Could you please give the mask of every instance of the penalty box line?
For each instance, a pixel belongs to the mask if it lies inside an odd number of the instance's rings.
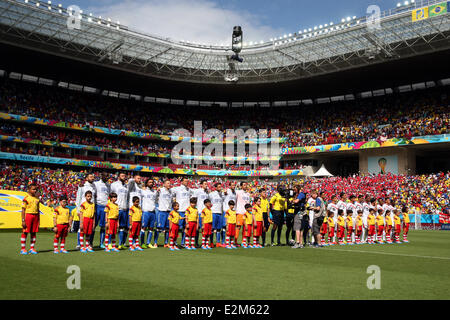
[[[325,248],[325,250],[332,251],[342,251],[349,252],[368,253],[375,254],[388,255],[397,256],[412,257],[416,258],[435,259],[446,260],[450,260],[450,257],[443,257],[429,256],[415,255],[396,253],[383,252],[375,251],[355,250],[351,250],[336,248]]]

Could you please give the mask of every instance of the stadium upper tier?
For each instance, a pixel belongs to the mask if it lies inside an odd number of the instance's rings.
[[[203,131],[214,127],[225,133],[227,129],[248,128],[272,130],[279,129],[281,139],[281,149],[301,147],[312,147],[343,143],[355,143],[373,141],[384,141],[395,138],[410,140],[415,137],[450,134],[450,86],[445,86],[403,93],[394,93],[376,97],[306,106],[259,108],[240,108],[169,106],[115,98],[11,80],[4,80],[0,87],[0,119],[13,120],[20,125],[36,125],[35,137],[42,135],[41,141],[45,140],[88,145],[106,146],[137,151],[169,153],[173,146],[183,138],[172,136],[174,129],[183,128],[191,132],[191,141],[195,141],[193,133],[194,120],[203,120]],[[24,136],[23,132],[7,131],[7,135],[30,138],[30,134]],[[76,129],[61,135],[62,129]],[[203,143],[208,141],[203,136]],[[246,142],[253,142],[248,137]],[[287,151],[282,154],[291,154]]]
[[[449,49],[450,15],[447,11],[437,14],[427,14],[425,18],[415,22],[414,16],[418,17],[416,9],[430,6],[443,1],[421,0],[381,13],[379,22],[371,17],[350,18],[338,23],[321,25],[281,37],[267,42],[244,45],[242,52],[243,63],[233,63],[229,58],[233,54],[230,46],[203,45],[169,39],[137,32],[108,19],[93,16],[85,12],[76,14],[72,11],[55,4],[33,0],[0,0],[0,22],[1,42],[20,46],[96,64],[110,65],[119,70],[129,71],[153,77],[191,82],[224,83],[224,78],[238,76],[240,83],[254,83],[275,82],[305,78],[384,62],[393,59],[401,59],[437,51]],[[80,19],[80,28],[68,28],[68,19],[75,17]]]

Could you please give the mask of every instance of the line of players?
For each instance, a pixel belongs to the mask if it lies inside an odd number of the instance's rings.
[[[360,196],[358,197],[351,195],[348,202],[346,194],[341,193],[339,201],[337,196],[333,196],[327,207],[327,214],[322,225],[320,230],[321,236],[321,245],[325,246],[330,245],[348,245],[368,243],[369,244],[400,243],[400,235],[403,230],[403,242],[409,242],[407,237],[409,229],[410,221],[407,207],[403,207],[401,210],[392,204],[390,198],[386,200]]]
[[[95,182],[92,174],[87,175],[85,184],[78,190],[77,206],[70,215],[67,208],[67,199],[61,199],[61,206],[55,209],[54,227],[55,235],[54,246],[55,252],[66,252],[64,245],[70,224],[74,232],[78,231],[78,249],[91,253],[95,226],[100,225],[100,247],[114,251],[125,248],[128,231],[130,248],[138,250],[142,248],[156,248],[160,232],[165,234],[165,246],[177,251],[175,243],[181,231],[181,245],[190,248],[198,247],[199,235],[203,236],[202,247],[213,247],[213,235],[216,234],[216,246],[231,248],[235,247],[242,228],[243,246],[249,245],[253,230],[254,246],[259,247],[259,237],[262,237],[262,244],[265,245],[265,235],[271,223],[269,211],[275,212],[276,206],[270,206],[264,190],[253,200],[254,206],[250,205],[251,199],[247,182],[240,182],[240,189],[236,191],[234,182],[224,193],[220,182],[214,185],[214,191],[208,193],[208,185],[206,181],[201,182],[201,188],[192,190],[188,188],[189,179],[183,179],[179,187],[171,188],[169,179],[165,181],[162,188],[155,188],[153,179],[148,179],[143,186],[140,175],[136,175],[126,183],[126,174],[121,173],[118,180],[109,186],[106,174],[102,174],[101,179]],[[391,232],[394,231],[395,240],[399,242],[399,212],[387,199],[385,203],[380,200],[357,198],[352,196],[348,201],[345,194],[341,194],[339,202],[335,195],[327,208],[327,215],[321,227],[321,245],[335,244],[337,239],[340,244],[351,243],[373,243],[376,239],[380,244],[384,240],[391,243]],[[25,245],[27,234],[31,236],[31,250],[27,253],[35,253],[34,248],[39,221],[38,211],[39,199],[32,195],[37,191],[37,186],[32,184],[29,189],[29,195],[25,197],[22,213],[23,234],[21,238],[22,254],[26,254]],[[408,215],[404,213],[403,234],[406,243],[409,226]],[[315,198],[309,198],[307,209],[315,207]],[[271,205],[278,200],[278,205],[282,202],[277,193],[270,201]],[[235,223],[230,223],[229,211],[235,212]],[[118,230],[119,246],[115,248],[115,234],[114,230]],[[197,215],[197,224],[195,228],[191,228],[191,223]],[[196,199],[195,207],[191,202],[192,197]],[[196,210],[197,214],[190,215],[190,210]],[[343,237],[347,230],[347,242]],[[56,250],[61,242],[61,251]],[[141,245],[136,245],[139,237]],[[324,240],[328,232],[328,241]],[[378,214],[375,218],[375,208]],[[310,215],[315,213],[310,209]],[[178,228],[176,233],[173,228]]]

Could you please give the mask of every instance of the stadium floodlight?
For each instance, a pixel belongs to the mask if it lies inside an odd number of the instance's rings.
[[[410,2],[406,1],[404,3],[405,6],[409,5],[409,3]]]
[[[314,30],[317,30],[317,26],[314,26]]]
[[[38,8],[40,4],[38,3],[40,2],[36,2],[36,5]]]
[[[58,4],[58,7],[61,8],[62,6],[62,4]]]
[[[231,57],[231,59],[242,63],[243,59],[239,57],[239,53],[241,52],[243,43],[243,34],[241,26],[236,26],[233,28],[232,39],[232,51],[236,54]]]
[[[397,3],[397,7],[400,7],[401,5],[401,3]]]
[[[309,28],[308,31],[311,32],[312,30],[312,28]]]
[[[323,27],[323,25],[319,25],[319,28],[322,29]]]
[[[49,2],[47,3],[51,5],[51,1],[47,1]]]
[[[26,3],[28,3],[28,0],[23,1]]]
[[[353,20],[354,20],[358,17],[355,16],[353,16]]]
[[[287,38],[287,35],[285,33],[284,38]]]
[[[351,21],[351,17],[347,17],[347,19],[346,19],[348,22]]]
[[[292,34],[290,32],[288,36],[291,37],[292,37]]]

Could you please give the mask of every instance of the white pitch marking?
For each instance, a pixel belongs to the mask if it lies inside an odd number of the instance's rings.
[[[384,252],[372,251],[356,250],[352,250],[340,249],[336,248],[336,249],[329,248],[329,251],[339,251],[354,252],[367,253],[380,254],[398,256],[413,257],[420,258],[433,259],[450,260],[450,257],[442,257],[428,256],[414,255],[406,254],[392,253]]]

